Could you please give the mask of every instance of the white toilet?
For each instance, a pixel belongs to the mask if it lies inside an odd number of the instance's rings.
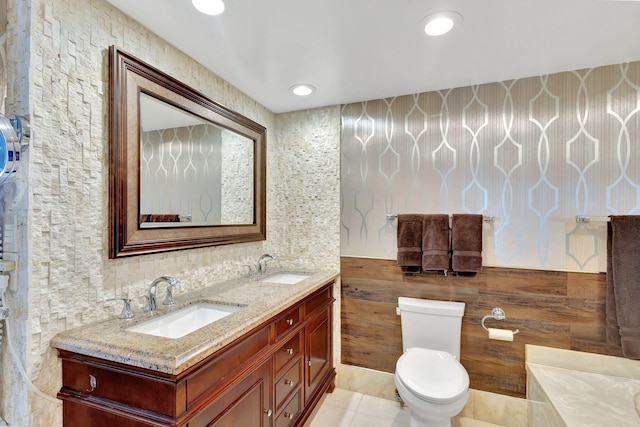
[[[395,382],[399,395],[411,411],[410,427],[451,427],[451,418],[462,410],[468,400],[469,390],[469,378],[465,368],[459,363],[461,326],[465,303],[451,302],[399,297],[397,313],[401,316],[402,334],[404,354],[396,361]]]

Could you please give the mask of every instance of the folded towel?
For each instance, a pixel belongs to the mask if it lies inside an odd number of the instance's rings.
[[[180,222],[180,216],[176,214],[142,214],[140,221],[141,223],[148,222]]]
[[[640,359],[640,312],[638,308],[640,304],[640,261],[638,254],[640,250],[640,216],[628,216],[611,216],[612,240],[611,257],[616,311],[621,340],[622,352],[624,356],[630,359]]]
[[[612,255],[611,254],[613,237],[611,223],[607,222],[607,260],[606,283],[606,299],[605,303],[606,313],[606,339],[609,344],[619,347],[621,346],[621,341],[617,317],[613,279]]]
[[[452,218],[452,270],[456,272],[480,272],[482,267],[482,244],[483,222],[483,216],[476,214],[454,214]]]
[[[417,214],[400,214],[397,219],[398,223],[397,232],[397,245],[398,249],[397,256],[397,262],[404,273],[416,273],[420,272],[422,252],[422,221],[423,215]]]
[[[450,240],[449,215],[435,214],[437,215],[424,215],[422,235],[422,269],[426,271],[433,270],[449,270],[450,264],[449,252],[450,248]]]

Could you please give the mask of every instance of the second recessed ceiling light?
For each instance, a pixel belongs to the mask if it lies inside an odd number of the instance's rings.
[[[202,13],[209,15],[218,15],[223,13],[225,9],[225,3],[221,0],[192,0],[193,5],[196,9]]]
[[[451,31],[456,26],[460,25],[463,20],[462,16],[459,13],[451,11],[442,11],[430,15],[424,18],[421,22],[421,26],[426,34],[432,36],[437,36],[445,34]]]
[[[316,90],[314,86],[307,84],[298,84],[290,87],[290,91],[299,96],[307,96],[311,94]]]

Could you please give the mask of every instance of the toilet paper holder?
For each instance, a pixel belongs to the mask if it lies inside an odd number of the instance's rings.
[[[494,307],[496,308],[493,308],[490,315],[485,315],[482,319],[481,324],[483,328],[488,332],[489,328],[485,326],[485,321],[489,318],[491,318],[497,320],[504,320],[506,317],[505,313],[503,309],[498,307]],[[512,334],[516,334],[519,333],[519,329],[515,329]]]

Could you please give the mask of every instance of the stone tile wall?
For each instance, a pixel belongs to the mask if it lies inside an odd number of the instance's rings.
[[[9,91],[13,93],[7,105],[30,115],[33,137],[26,159],[28,166],[20,171],[20,184],[5,192],[5,206],[19,217],[22,241],[18,295],[12,296],[17,320],[18,345],[31,379],[45,392],[54,396],[60,386],[61,373],[55,350],[50,347],[50,339],[60,331],[117,316],[121,307],[104,299],[116,296],[132,297],[134,310],[140,310],[147,285],[160,274],[171,274],[181,279],[175,297],[180,299],[179,293],[242,274],[242,264],[252,263],[265,251],[280,255],[275,264],[309,268],[339,268],[339,107],[283,115],[278,117],[234,87],[111,6],[104,0],[35,0],[28,2],[10,0],[11,54],[20,60],[11,65]],[[112,260],[108,259],[108,120],[107,47],[114,44],[255,121],[267,127],[267,241]],[[27,392],[20,379],[3,375],[3,401],[0,411],[10,424],[53,427],[61,425],[61,409]]]

